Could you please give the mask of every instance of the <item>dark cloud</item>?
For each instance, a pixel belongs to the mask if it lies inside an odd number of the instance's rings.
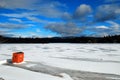
[[[2,36],[9,37],[14,37],[16,35],[8,33],[3,33],[5,34],[1,34]]]
[[[78,27],[77,26],[76,24],[72,23],[67,23],[65,24],[61,23],[63,24],[59,23],[53,23],[55,24],[50,24],[44,27],[47,29],[62,35],[63,36],[74,36],[79,34],[84,30]]]
[[[21,33],[19,30],[23,30],[24,33],[24,30],[30,27],[33,27],[35,25],[31,24],[22,24],[8,23],[0,23],[0,35],[1,35],[9,37],[19,37]],[[26,35],[21,35],[24,36]],[[14,31],[15,31],[15,32],[14,33]]]
[[[76,8],[75,12],[72,13],[74,14],[70,14],[66,12],[63,14],[62,19],[66,20],[67,23],[66,24],[62,23],[55,23],[47,25],[45,28],[57,33],[63,36],[76,36],[81,35],[83,31],[85,28],[86,27],[78,27],[77,25],[82,21],[86,22],[84,21],[86,21],[86,17],[92,12],[92,10],[90,6],[85,4],[81,4],[80,6]],[[83,23],[82,26],[84,25]]]
[[[74,21],[78,21],[76,20],[81,21],[86,21],[87,16],[92,12],[92,9],[90,5],[82,4],[80,6],[76,8],[75,12],[72,13],[74,14],[71,14],[67,13],[67,12],[63,14],[63,19],[66,20],[70,21],[70,20]]]
[[[9,30],[1,30],[0,28],[0,35],[4,36],[9,37],[13,36],[13,34],[11,34]]]
[[[120,6],[117,4],[104,4],[106,5],[102,5],[98,7],[95,15],[95,20],[97,21],[101,21],[101,22],[109,20],[114,20],[119,18],[120,16]]]
[[[78,7],[73,15],[74,18],[80,20],[84,21],[85,17],[89,15],[87,14],[90,14],[92,11],[91,7],[89,5],[83,4]]]
[[[9,32],[5,30],[0,30],[0,34],[3,34]]]
[[[64,5],[66,4],[62,4],[57,1],[53,0],[29,0],[31,1],[27,0],[0,0],[0,7],[3,8],[15,10],[16,9],[22,9],[31,10],[29,11],[34,12],[32,15],[36,15],[34,13],[36,13],[43,16],[50,17],[59,17],[63,14],[63,9],[67,7]],[[59,8],[63,8],[62,10]]]
[[[73,15],[72,15],[67,12],[65,12],[64,14],[63,12],[62,19],[68,21],[69,21],[73,19]]]

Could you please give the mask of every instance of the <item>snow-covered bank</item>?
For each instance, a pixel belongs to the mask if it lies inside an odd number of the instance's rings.
[[[61,77],[53,76],[41,73],[34,72],[27,70],[14,67],[0,65],[0,76],[4,78],[6,80],[70,80],[70,76],[69,78],[67,74],[64,76],[63,74],[63,77]]]

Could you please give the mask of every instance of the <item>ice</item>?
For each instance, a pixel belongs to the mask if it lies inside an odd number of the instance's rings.
[[[120,44],[71,44],[67,43],[63,44],[59,44],[55,43],[56,44],[1,44],[0,56],[0,62],[1,64],[5,63],[5,60],[13,58],[12,57],[12,53],[14,52],[21,51],[25,53],[25,57],[24,61],[27,62],[32,62],[34,63],[24,65],[24,63],[18,65],[21,65],[25,67],[30,69],[31,68],[35,68],[33,67],[37,66],[39,67],[38,63],[43,64],[49,66],[54,67],[71,70],[82,71],[93,72],[98,73],[111,74],[120,75]],[[14,67],[10,67],[3,65],[2,66],[0,69],[0,74],[3,73],[4,73],[5,78],[6,78],[8,74],[6,70],[6,75],[4,72],[2,68],[4,68],[9,71],[9,69],[14,69],[18,70],[18,67],[17,69]],[[51,80],[59,80],[59,78],[53,79],[51,78]],[[64,79],[66,80],[64,76],[63,78],[60,78],[61,79],[63,80]],[[66,78],[70,80],[71,77],[68,77]],[[50,80],[50,79],[46,78],[48,79],[41,79],[44,80]],[[66,74],[65,72],[63,75]],[[70,76],[69,74],[68,76]],[[115,78],[114,76],[113,78]],[[118,77],[117,79],[119,79]],[[23,80],[22,78],[21,80]],[[12,77],[12,74],[11,75]]]

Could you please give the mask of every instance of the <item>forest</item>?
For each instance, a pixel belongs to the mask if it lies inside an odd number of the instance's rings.
[[[11,37],[0,36],[0,43],[120,43],[120,35],[115,35],[113,36],[99,37],[76,37],[72,36],[70,37],[56,37],[46,38],[48,37],[44,38],[20,38],[22,37],[17,38],[13,37],[15,38]]]

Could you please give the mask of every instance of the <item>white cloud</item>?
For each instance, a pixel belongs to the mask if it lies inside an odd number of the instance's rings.
[[[109,34],[114,35],[120,35],[120,24],[117,23],[112,21],[109,21],[107,22],[111,24],[110,28],[111,26],[111,30]]]
[[[43,20],[37,17],[34,16],[38,15],[37,16],[39,15],[36,13],[17,13],[19,14],[15,13],[16,14],[0,14],[0,15],[9,17],[9,21],[15,21],[20,23],[24,22],[20,19],[18,18],[25,18],[31,21],[41,23],[47,23],[45,24],[50,23],[54,23],[54,21],[51,21]]]
[[[25,12],[21,13],[4,13],[0,14],[0,15],[9,17],[18,18],[22,18],[26,17],[40,15],[36,12]]]
[[[112,30],[116,31],[120,31],[120,24],[117,23],[112,21],[106,21],[111,24],[111,26]]]
[[[111,24],[108,26],[98,26],[94,28],[91,28],[91,31],[95,33],[91,35],[98,36],[102,37],[110,35],[120,35],[120,24],[117,23],[112,21],[107,21],[107,23]],[[90,29],[89,28],[89,30],[90,30]]]
[[[35,22],[42,23],[49,23],[49,21],[43,20],[40,19],[35,17],[29,17],[31,16],[25,18],[27,18],[28,19]]]
[[[25,12],[27,13],[23,12],[25,13],[15,13],[5,14],[7,13],[0,14],[0,15],[10,17],[17,18],[21,18],[31,16],[36,15],[38,14],[33,13],[29,13]]]
[[[16,18],[10,18],[9,21],[13,21],[21,23],[24,22],[20,19]]]
[[[105,32],[99,32],[95,34],[91,34],[91,36],[96,37],[102,37],[109,36],[109,34]]]
[[[26,28],[31,26],[27,26],[30,24],[24,25],[26,24],[20,24],[8,23],[0,23],[0,28],[7,29],[21,29]]]
[[[95,28],[100,29],[109,29],[109,27],[102,25],[104,26],[98,26]]]

